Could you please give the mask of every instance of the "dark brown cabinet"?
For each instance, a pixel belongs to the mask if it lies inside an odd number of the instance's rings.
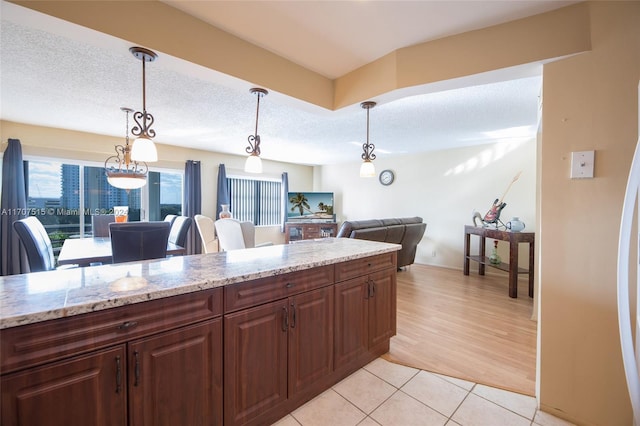
[[[396,272],[394,256],[382,255],[368,259],[348,262],[336,266],[336,280],[358,274],[364,274],[335,284],[335,369],[347,368],[351,365],[359,365],[362,357],[370,353],[383,353],[388,351],[389,340],[396,332]]]
[[[395,271],[387,271],[375,272],[366,276],[335,284],[335,322],[336,326],[335,349],[335,358],[336,368],[355,362],[364,354],[368,353],[370,349],[382,344],[388,344],[389,339],[396,333],[395,312]]]
[[[50,425],[54,426],[117,425],[222,425],[222,289],[199,292],[72,317],[3,330],[2,343],[1,411],[2,425]],[[24,359],[21,369],[18,358]]]
[[[125,425],[127,421],[126,360],[125,345],[119,345],[109,349],[12,374],[2,377],[2,426],[30,426],[37,425],[60,426],[82,426],[91,425],[102,426]]]
[[[328,286],[255,307],[225,315],[225,354],[225,385],[224,416],[227,425],[255,422],[260,423],[262,416],[282,406],[291,398],[331,373],[333,366],[333,286]]]
[[[261,425],[273,423],[389,349],[389,337],[395,334],[396,284],[396,253],[392,252],[309,268],[170,297],[15,327],[3,329],[0,350],[0,418],[3,426],[85,426]]]
[[[138,426],[165,425],[186,425],[195,426],[222,425],[222,356],[220,349],[222,342],[222,322],[219,318],[204,323],[186,327],[170,332],[132,342],[128,346],[130,424]]]

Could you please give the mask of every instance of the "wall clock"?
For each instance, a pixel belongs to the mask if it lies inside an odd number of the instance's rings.
[[[379,177],[379,180],[381,184],[387,186],[392,184],[394,180],[395,176],[393,171],[389,170],[384,170],[380,173]]]

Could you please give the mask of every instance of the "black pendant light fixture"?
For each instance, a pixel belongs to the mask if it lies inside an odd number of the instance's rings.
[[[131,159],[131,146],[129,142],[129,114],[135,110],[125,107],[121,107],[121,110],[126,113],[125,145],[115,145],[116,155],[109,157],[105,160],[105,173],[109,184],[117,188],[128,190],[137,189],[142,187],[146,184],[148,167],[145,162],[140,163]]]
[[[132,134],[137,137],[133,143],[131,151],[131,159],[138,161],[144,161],[153,162],[157,161],[157,150],[152,138],[156,135],[155,131],[151,128],[154,123],[154,116],[146,111],[146,86],[145,63],[154,61],[157,57],[156,53],[148,49],[140,47],[132,47],[129,49],[135,58],[141,60],[142,64],[142,111],[136,111],[133,116],[137,125],[131,129]]]
[[[250,89],[251,94],[256,94],[257,98],[257,103],[255,127],[255,133],[247,138],[250,146],[246,147],[246,152],[250,154],[245,163],[245,172],[256,173],[262,173],[262,162],[260,156],[260,137],[258,134],[258,126],[260,102],[260,98],[267,95],[268,91],[262,88],[254,88]]]
[[[376,156],[373,152],[375,148],[375,145],[369,142],[369,110],[375,106],[376,106],[376,102],[371,101],[361,102],[361,107],[367,110],[366,135],[366,141],[363,145],[363,153],[360,158],[364,159],[360,169],[360,177],[374,177],[376,172],[375,171],[375,167],[372,161],[375,160]]]

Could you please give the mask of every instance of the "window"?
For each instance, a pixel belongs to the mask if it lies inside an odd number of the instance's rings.
[[[258,226],[279,225],[281,220],[281,187],[282,185],[280,181],[261,180],[241,178],[226,178],[230,196],[230,208],[235,219],[242,221],[249,221]]]
[[[46,228],[57,255],[65,239],[91,236],[91,216],[98,214],[111,214],[113,206],[124,205],[129,207],[128,221],[151,220],[162,220],[166,214],[180,214],[182,210],[182,174],[177,172],[149,172],[147,185],[143,188],[128,191],[116,188],[108,184],[103,167],[76,163],[44,160],[24,161],[27,198],[26,214],[36,216]]]

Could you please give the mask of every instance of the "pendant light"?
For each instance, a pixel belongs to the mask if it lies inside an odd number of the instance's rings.
[[[254,173],[262,173],[262,164],[260,156],[260,137],[258,134],[258,126],[259,114],[260,98],[268,94],[268,91],[262,88],[251,88],[250,92],[257,95],[256,121],[255,128],[255,134],[248,137],[249,146],[246,148],[246,152],[250,154],[245,163],[245,172]]]
[[[131,159],[138,161],[143,161],[154,162],[158,160],[156,147],[152,139],[156,135],[155,131],[151,127],[154,123],[154,116],[146,111],[146,85],[145,66],[146,62],[152,62],[157,58],[157,54],[150,50],[140,47],[132,47],[129,49],[135,58],[141,60],[142,64],[142,111],[136,111],[133,116],[137,125],[131,129],[132,134],[137,137],[133,143],[131,153]]]
[[[140,188],[146,184],[148,167],[145,162],[140,163],[131,160],[131,146],[129,142],[129,114],[135,110],[125,107],[121,107],[121,110],[126,113],[125,145],[115,145],[116,155],[110,157],[105,160],[105,172],[108,183],[114,187],[127,190],[136,189]]]
[[[360,177],[374,177],[376,172],[375,171],[375,167],[372,161],[375,160],[376,156],[373,152],[375,148],[375,145],[369,142],[369,110],[375,106],[377,102],[368,101],[361,103],[361,107],[367,110],[367,122],[366,141],[363,145],[363,153],[360,158],[364,159],[360,169]]]

